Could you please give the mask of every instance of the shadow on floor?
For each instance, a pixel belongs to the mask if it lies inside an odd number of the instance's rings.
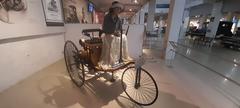
[[[115,101],[117,102],[118,106],[124,108],[128,107],[141,108],[141,107],[133,103],[127,98],[120,95],[124,92],[123,91],[120,80],[117,80],[113,83],[107,80],[111,77],[108,73],[105,73],[93,78],[86,81],[84,85],[80,88],[76,87],[69,79],[68,77],[60,76],[57,77],[57,79],[60,83],[54,86],[50,87],[44,87],[44,83],[39,82],[39,89],[44,96],[44,102],[58,107],[59,108],[65,108],[70,106],[79,105],[85,108],[100,108],[104,106],[109,104],[110,102]],[[42,79],[42,81],[46,82],[46,79]]]
[[[110,75],[106,73],[88,80],[83,87],[79,88],[74,85],[68,75],[63,60],[62,60],[38,72],[21,82],[5,91],[0,94],[0,107],[3,108],[102,108],[100,107],[109,108],[143,108],[142,106],[137,105],[129,100],[129,99],[123,91],[120,80],[116,80],[113,84],[106,79],[109,79]],[[157,82],[159,90],[159,95],[157,101],[153,105],[145,107],[144,108],[199,108],[197,106],[190,104],[192,102],[185,102],[179,99],[174,95],[166,89],[164,92],[162,88],[169,88],[169,86],[172,86],[171,83],[161,83],[160,79],[165,79],[158,71],[154,72],[154,68],[161,71],[163,69],[156,66],[160,66],[158,65],[151,65],[148,69],[149,73],[151,73]],[[166,79],[166,81],[172,79]]]

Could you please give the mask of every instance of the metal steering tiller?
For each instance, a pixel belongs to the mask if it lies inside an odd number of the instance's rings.
[[[121,22],[121,29],[120,42],[120,54],[119,63],[122,63],[123,62],[122,55],[122,39],[123,31],[122,27],[123,23],[123,19]]]

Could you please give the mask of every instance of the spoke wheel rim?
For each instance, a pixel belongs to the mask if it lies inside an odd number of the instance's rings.
[[[151,105],[157,100],[158,96],[158,88],[156,83],[152,76],[146,71],[147,70],[141,69],[140,87],[136,88],[135,87],[135,81],[136,69],[133,67],[129,67],[123,72],[122,79],[122,86],[124,90],[124,91],[128,97],[129,97],[131,101],[135,102],[137,104],[145,106]]]
[[[79,87],[81,87],[84,83],[85,78],[84,74],[83,65],[81,62],[77,62],[77,60],[76,60],[78,56],[78,50],[75,44],[71,41],[67,41],[65,44],[64,49],[64,55],[66,67],[69,75],[71,79],[74,83],[76,85]]]

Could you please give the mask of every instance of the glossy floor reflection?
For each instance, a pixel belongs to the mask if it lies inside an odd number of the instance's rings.
[[[214,47],[210,48],[202,45],[194,45],[187,40],[180,40],[177,50],[181,55],[177,54],[174,60],[172,66],[171,64],[172,70],[168,72],[174,72],[172,76],[177,76],[175,77],[182,81],[178,81],[185,84],[177,84],[183,86],[183,87],[187,93],[196,104],[204,108],[238,108],[240,104],[240,85],[239,87],[240,79],[239,81],[240,73],[239,75],[240,68],[239,64],[240,52],[235,50],[218,47]],[[161,45],[163,43],[153,43],[148,45],[144,51],[148,53],[147,56],[149,59],[149,55],[154,55],[152,58],[156,60],[156,57],[159,57],[161,49],[150,47],[148,46],[158,46],[154,44]],[[196,64],[195,62],[200,63]],[[203,66],[208,67],[204,68]],[[169,64],[168,62],[165,63]],[[210,71],[212,70],[215,72]],[[150,43],[152,42],[147,42]]]
[[[123,91],[119,79],[122,72],[120,71],[115,75],[119,78],[116,82],[112,83],[108,80],[110,74],[103,74],[87,81],[83,87],[81,88],[76,87],[71,81],[67,74],[64,61],[62,60],[33,75],[23,81],[1,93],[0,94],[0,108],[140,108],[144,107],[135,104],[131,102]],[[168,69],[163,63],[158,61],[154,63],[148,63],[143,67],[146,69],[153,75],[158,84],[159,90],[159,96],[157,101],[152,105],[146,108],[198,108],[191,100],[184,91],[181,86],[177,85],[175,81],[167,73]]]
[[[146,63],[144,67],[154,78],[158,84],[159,94],[157,101],[152,106],[140,106],[131,102],[121,88],[120,78],[123,70],[118,71],[116,74],[117,80],[113,83],[109,82],[110,74],[104,74],[95,77],[87,81],[83,87],[81,88],[76,87],[71,81],[66,71],[64,61],[62,60],[38,72],[10,88],[0,93],[0,108],[239,108],[239,97],[239,87],[221,77],[198,65],[181,56],[177,55],[173,62],[172,67],[168,67],[163,60],[159,58],[160,50],[144,49],[144,53],[146,58]],[[180,51],[193,59],[198,60],[202,63],[217,68],[222,71],[223,74],[228,73],[227,71],[231,68],[224,66],[230,66],[229,62],[226,62],[221,59],[218,59],[211,56],[202,54],[203,51],[209,51],[209,49],[186,49],[182,48]],[[238,70],[230,78],[235,78],[238,82]],[[211,54],[219,54],[219,56],[225,57],[224,54],[215,52],[213,48]],[[240,55],[236,54],[234,58]],[[221,50],[225,51],[225,49],[218,50],[222,52]]]
[[[178,44],[177,52],[178,52],[175,62],[179,66],[188,70],[187,73],[192,75],[199,80],[217,91],[237,106],[239,106],[240,104],[240,79],[239,81],[240,73],[239,75],[240,68],[238,60],[240,56],[240,53],[237,51],[229,49],[218,47],[214,47],[210,48],[203,46],[193,46],[185,43],[182,43]],[[213,100],[214,101],[214,97]]]

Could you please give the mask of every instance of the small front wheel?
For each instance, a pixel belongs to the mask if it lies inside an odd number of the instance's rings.
[[[153,104],[157,99],[158,97],[158,88],[156,83],[152,76],[144,69],[140,68],[139,69],[135,69],[135,67],[129,67],[123,72],[122,77],[122,86],[124,90],[124,91],[130,99],[132,101],[136,103],[137,104],[145,106]]]

